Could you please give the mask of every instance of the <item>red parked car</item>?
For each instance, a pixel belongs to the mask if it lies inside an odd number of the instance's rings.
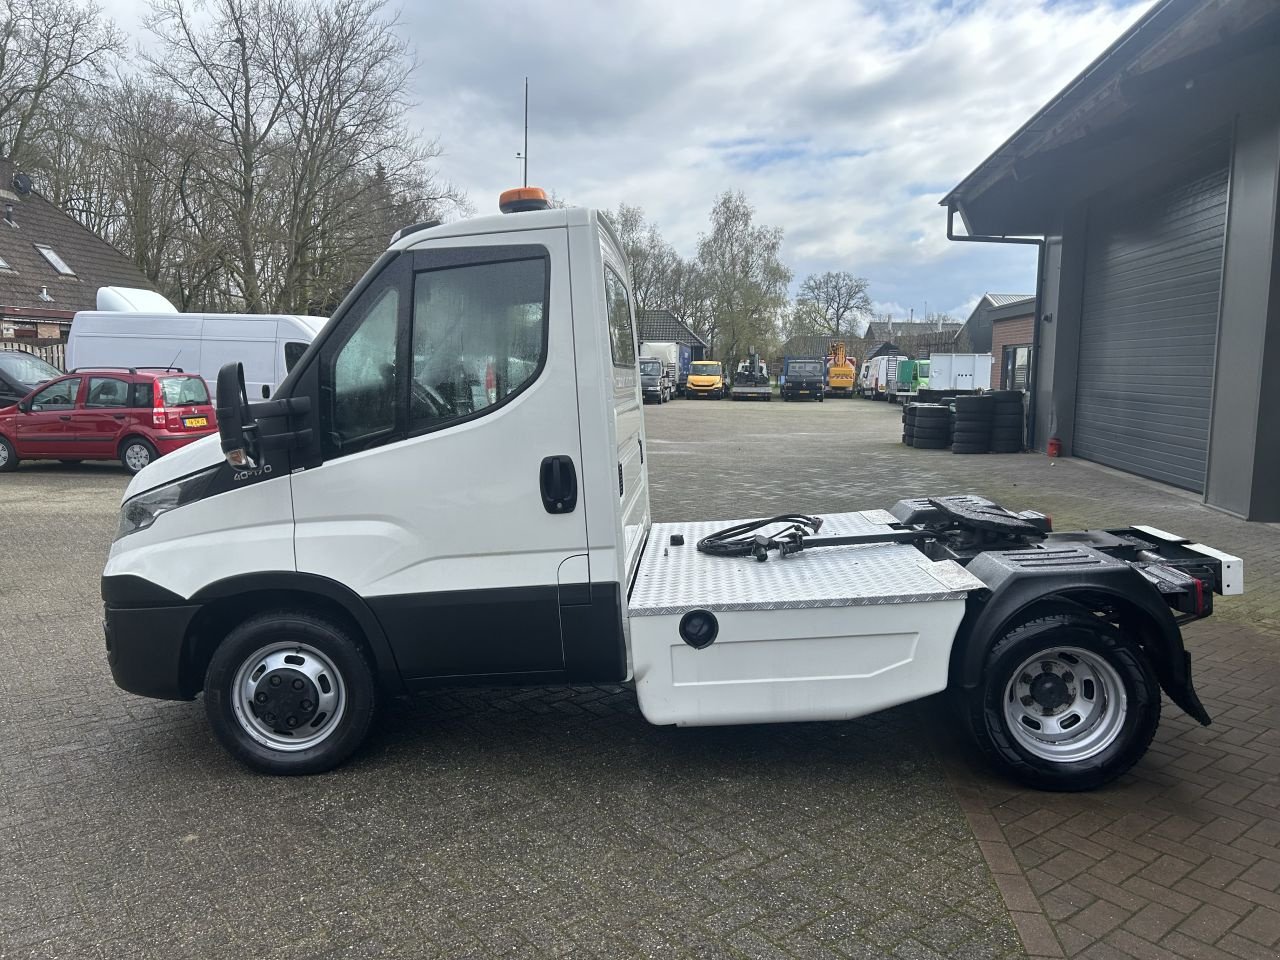
[[[156,458],[217,430],[216,417],[205,381],[198,375],[169,369],[143,368],[93,368],[76,370],[39,386],[16,404],[0,408],[0,471],[13,470],[21,459],[54,459],[72,463],[84,460],[119,460],[134,474]]]

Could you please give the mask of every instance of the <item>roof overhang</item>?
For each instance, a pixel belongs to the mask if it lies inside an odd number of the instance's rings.
[[[970,234],[1005,236],[1044,236],[1059,230],[1065,209],[1173,158],[1191,162],[1197,153],[1214,151],[1226,142],[1232,118],[1243,109],[1272,102],[1280,79],[1280,5],[1273,0],[1162,0],[940,201],[957,212]]]

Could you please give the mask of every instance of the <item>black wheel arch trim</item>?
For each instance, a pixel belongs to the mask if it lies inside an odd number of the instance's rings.
[[[320,575],[291,571],[275,571],[237,575],[205,585],[186,602],[205,605],[211,602],[239,596],[277,592],[308,593],[333,601],[350,616],[362,632],[374,656],[376,671],[383,686],[389,693],[404,692],[404,682],[390,643],[380,623],[364,599],[342,583]]]
[[[1056,602],[1070,605],[1091,613],[1097,599],[1107,601],[1146,621],[1140,644],[1150,659],[1163,690],[1183,711],[1205,726],[1212,721],[1196,692],[1191,678],[1191,662],[1174,615],[1157,590],[1137,570],[1126,566],[1094,571],[1075,571],[1068,575],[1042,575],[1010,578],[992,590],[971,594],[952,652],[951,675],[966,690],[976,689],[982,681],[988,650],[1001,635],[1032,614],[1036,607]]]

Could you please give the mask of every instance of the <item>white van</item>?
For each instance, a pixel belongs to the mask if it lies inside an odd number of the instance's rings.
[[[1195,693],[1179,625],[1211,614],[1214,596],[1243,590],[1240,560],[1150,527],[1056,533],[1042,512],[1012,513],[974,495],[900,500],[896,507],[814,517],[794,512],[720,528],[724,522],[651,523],[633,305],[621,244],[604,217],[584,209],[534,209],[526,188],[506,208],[529,211],[405,230],[363,278],[270,401],[249,403],[235,364],[220,370],[219,437],[195,442],[145,467],[129,484],[102,581],[107,655],[116,684],[142,696],[189,700],[203,691],[211,728],[226,747],[249,767],[281,774],[334,768],[364,740],[379,699],[434,685],[633,682],[641,713],[652,723],[692,725],[847,719],[952,688],[976,741],[1012,775],[1041,787],[1087,789],[1119,776],[1145,753],[1159,718],[1162,691],[1198,721],[1210,721]]]
[[[75,314],[66,350],[66,369],[90,367],[171,367],[203,375],[216,402],[216,382],[219,369],[227,363],[238,362],[244,366],[248,394],[254,398],[268,398],[326,323],[326,318],[291,315],[217,314],[142,312],[84,311]]]

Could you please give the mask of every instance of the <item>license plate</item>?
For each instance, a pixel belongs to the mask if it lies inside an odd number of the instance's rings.
[[[197,428],[207,426],[207,417],[193,417],[191,418],[186,418],[184,421],[185,426],[189,428]]]

